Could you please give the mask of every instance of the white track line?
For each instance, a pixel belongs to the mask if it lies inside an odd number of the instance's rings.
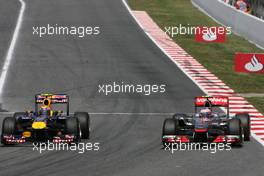
[[[2,68],[0,79],[0,99],[2,102],[2,97],[3,89],[7,74],[12,58],[14,51],[15,47],[19,34],[19,33],[23,19],[24,12],[26,7],[24,0],[19,0],[21,6],[19,14],[16,25],[11,42],[5,59],[4,64]]]

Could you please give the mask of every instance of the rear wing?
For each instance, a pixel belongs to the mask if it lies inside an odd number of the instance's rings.
[[[229,105],[229,101],[228,97],[222,96],[208,97],[210,96],[203,96],[199,97],[196,97],[195,100],[195,106],[198,107],[203,107],[209,102],[212,107],[216,107],[214,106],[221,107],[228,107]]]
[[[65,94],[36,94],[35,97],[35,111],[38,112],[38,104],[42,104],[43,103],[45,99],[49,99],[51,100],[51,104],[67,104],[67,115],[69,115],[69,96]]]
[[[229,98],[225,96],[213,96],[215,97],[209,96],[198,96],[200,97],[195,97],[195,111],[197,111],[197,107],[208,107],[209,105],[210,109],[212,107],[223,107],[227,108],[227,113],[229,116]]]

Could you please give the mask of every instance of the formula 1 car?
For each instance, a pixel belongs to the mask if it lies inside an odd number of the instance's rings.
[[[20,112],[16,112],[12,117],[6,117],[3,121],[2,126],[1,143],[5,145],[16,144],[28,142],[42,142],[51,141],[55,143],[76,143],[83,139],[89,139],[90,132],[89,128],[90,124],[90,120],[88,112],[75,112],[73,116],[69,114],[69,99],[68,95],[64,94],[36,94],[35,97],[35,111]],[[66,115],[60,110],[55,110],[51,109],[51,104],[66,104],[67,106]]]
[[[246,113],[237,114],[230,118],[229,111],[229,101],[228,97],[218,96],[219,97],[202,96],[195,98],[195,114],[176,114],[171,118],[165,119],[163,126],[162,142],[165,147],[173,143],[205,142],[208,143],[229,143],[233,145],[237,145],[241,146],[243,143],[243,141],[250,141],[250,116]],[[226,108],[227,112],[226,114],[214,113],[212,112],[214,107],[222,107]],[[198,113],[198,107],[201,110]]]

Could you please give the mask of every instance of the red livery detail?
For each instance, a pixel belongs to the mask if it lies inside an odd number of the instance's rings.
[[[195,129],[195,132],[200,133],[208,132],[207,131],[207,129]]]
[[[196,97],[195,100],[195,106],[200,107],[202,107],[206,104],[204,103],[209,100],[212,106],[217,106],[228,107],[229,104],[228,101],[229,103],[228,99],[229,101],[228,97],[222,96],[216,96],[214,97]]]

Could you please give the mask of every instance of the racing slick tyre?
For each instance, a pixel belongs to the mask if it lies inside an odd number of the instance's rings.
[[[78,143],[80,140],[80,132],[79,123],[77,118],[69,117],[71,118],[66,119],[65,124],[66,135],[67,134],[69,134],[74,135],[75,139],[74,140],[75,143]]]
[[[75,118],[77,118],[80,124],[81,136],[82,139],[89,139],[90,135],[90,118],[88,113],[86,112],[75,112],[74,115]]]
[[[250,119],[249,114],[236,114],[236,118],[239,119],[240,119],[244,134],[244,141],[250,141]]]
[[[178,124],[178,120],[169,118],[170,119],[165,119],[163,125],[163,136],[166,135],[176,135],[177,128]]]
[[[6,145],[9,145],[3,140],[3,136],[6,135],[14,135],[16,130],[16,119],[13,117],[7,117],[3,120],[2,127],[1,139],[1,143],[2,143]]]
[[[239,136],[240,142],[236,144],[241,145],[243,144],[242,130],[241,121],[240,119],[231,119],[228,124],[228,134],[230,135],[234,135]]]

